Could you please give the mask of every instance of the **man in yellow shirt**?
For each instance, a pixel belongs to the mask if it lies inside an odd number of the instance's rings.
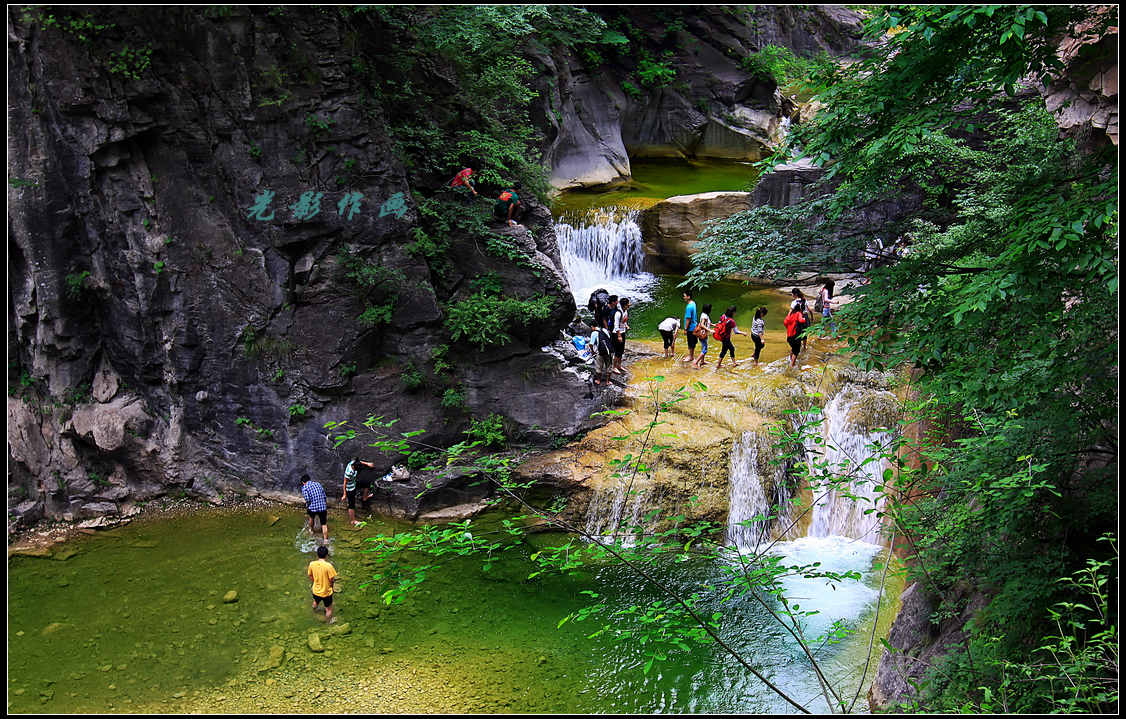
[[[326,546],[322,545],[317,548],[317,559],[309,563],[307,574],[312,583],[313,607],[314,612],[322,601],[325,607],[326,622],[330,624],[334,622],[332,605],[333,601],[333,587],[337,573],[332,564],[325,559],[329,553]]]

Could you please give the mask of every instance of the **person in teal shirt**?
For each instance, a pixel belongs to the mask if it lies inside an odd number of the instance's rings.
[[[694,332],[698,319],[697,308],[690,291],[683,292],[683,298],[686,303],[683,325],[687,335],[687,343],[689,351],[689,356],[682,359],[691,362],[695,362],[695,350],[698,340]]]

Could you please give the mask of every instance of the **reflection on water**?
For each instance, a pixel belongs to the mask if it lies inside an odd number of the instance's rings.
[[[340,573],[336,605],[339,622],[350,624],[348,634],[334,635],[310,609],[305,542],[295,549],[294,531],[305,519],[294,509],[260,511],[212,511],[191,517],[146,521],[70,544],[79,553],[65,561],[14,557],[9,565],[9,710],[17,713],[52,712],[304,712],[315,694],[321,710],[337,712],[787,712],[786,706],[713,645],[675,653],[646,675],[639,669],[646,659],[639,643],[585,638],[597,628],[592,622],[556,625],[587,602],[584,590],[596,591],[618,606],[647,602],[661,595],[623,566],[608,566],[568,578],[544,577],[528,582],[527,553],[567,538],[554,535],[536,536],[519,559],[503,560],[486,573],[478,561],[454,558],[434,563],[428,581],[402,605],[385,608],[380,600],[381,586],[359,587],[373,575],[362,539],[376,532],[394,533],[401,525],[376,522],[362,530],[336,532],[330,559]],[[721,635],[795,695],[813,695],[817,688],[788,637],[749,596],[722,606],[714,596],[704,605],[722,613]],[[805,604],[826,608],[825,622],[840,618],[860,626],[872,612],[871,591],[857,588],[856,600],[837,602],[843,594],[815,584],[793,586]],[[697,590],[700,581],[717,582],[727,575],[724,562],[659,563],[649,570],[684,593]],[[872,576],[872,553],[844,551],[828,537],[815,555]],[[858,666],[850,648],[826,647],[821,654],[832,676],[843,676]],[[305,641],[311,632],[319,633],[327,651],[313,654]],[[422,558],[403,555],[402,567],[421,566]],[[223,595],[236,589],[238,601],[224,604]],[[271,649],[283,658],[271,667]],[[273,525],[271,512],[285,515]]]

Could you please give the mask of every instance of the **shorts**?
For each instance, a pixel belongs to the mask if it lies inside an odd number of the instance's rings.
[[[675,331],[658,330],[663,340],[665,349],[669,349],[673,347],[675,339]]]
[[[352,490],[350,491],[346,491],[347,507],[353,510],[356,508],[356,498],[357,490]]]
[[[310,518],[319,517],[320,521],[323,526],[327,524],[327,510],[315,511],[307,509],[307,513]]]
[[[611,361],[611,357],[605,357],[597,352],[594,354],[595,362],[596,374],[604,374],[608,371]]]
[[[325,597],[321,597],[315,594],[312,594],[315,604],[319,604],[323,602],[324,606],[327,608],[331,607],[333,603],[333,595],[329,595]]]
[[[699,340],[700,339],[689,330],[687,338],[687,346],[690,351],[694,350]]]
[[[613,353],[616,359],[621,359],[624,354],[625,344],[624,335],[620,341],[615,337],[612,342],[613,346]]]
[[[801,351],[802,339],[799,335],[792,337],[787,337],[787,342],[789,343],[791,350],[791,354],[795,356],[799,355]]]

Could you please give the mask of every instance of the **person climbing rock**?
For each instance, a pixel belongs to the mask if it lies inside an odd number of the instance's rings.
[[[301,492],[307,506],[307,527],[312,535],[315,528],[314,519],[318,519],[321,526],[321,530],[325,543],[328,539],[327,510],[327,497],[323,487],[320,483],[312,480],[308,474],[304,474],[301,479]]]
[[[338,574],[332,564],[326,559],[328,555],[328,548],[323,545],[316,548],[317,558],[309,563],[307,570],[307,575],[312,583],[311,590],[313,598],[312,608],[314,612],[322,602],[325,608],[325,617],[328,624],[334,623],[333,606],[334,583]]]
[[[366,462],[354,457],[345,465],[343,489],[342,490],[341,501],[347,501],[349,517],[353,525],[358,524],[355,514],[357,493],[363,492],[361,500],[365,505],[371,494],[372,480],[368,477],[361,477],[363,468],[374,469],[375,465],[370,462]]]
[[[468,200],[470,192],[473,197],[477,197],[478,193],[473,185],[472,177],[473,173],[473,169],[468,167],[463,169],[450,181],[449,186],[459,193]]]
[[[518,195],[515,190],[510,188],[503,191],[499,196],[497,202],[494,207],[494,213],[500,218],[505,219],[509,226],[516,226],[515,218],[523,208]]]

